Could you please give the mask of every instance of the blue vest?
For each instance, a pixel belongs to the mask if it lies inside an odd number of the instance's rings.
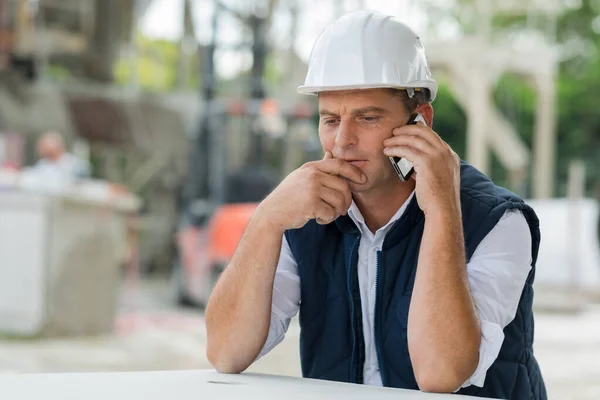
[[[349,217],[344,216],[329,225],[319,225],[313,220],[300,229],[286,231],[286,237],[298,265],[301,287],[300,326],[300,352],[303,377],[355,383],[362,383],[365,354],[360,293],[358,285],[357,264],[360,232]],[[478,245],[508,209],[521,209],[531,229],[533,267],[527,279],[514,320],[504,329],[505,339],[498,357],[487,373],[483,389],[473,386],[463,389],[458,393],[493,398],[546,400],[546,391],[542,376],[532,349],[534,326],[532,307],[535,266],[540,240],[538,220],[533,210],[519,198],[507,190],[496,186],[484,175],[468,164],[461,163],[461,202],[467,261],[472,256]],[[374,331],[378,363],[384,386],[418,390],[408,350],[407,335],[408,315],[424,224],[424,216],[414,196],[405,212],[386,235],[381,251],[377,254],[377,268]]]

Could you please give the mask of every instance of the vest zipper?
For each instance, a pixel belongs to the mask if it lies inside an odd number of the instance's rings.
[[[374,316],[373,329],[373,337],[375,341],[376,354],[377,358],[377,362],[383,386],[386,386],[386,378],[384,372],[382,368],[381,359],[380,355],[382,351],[381,348],[381,341],[379,336],[380,332],[379,325],[380,327],[378,316],[379,314],[377,308],[379,296],[380,265],[381,251],[378,251],[377,254],[376,269],[375,292]]]
[[[354,266],[352,262],[355,258],[354,255],[357,249],[357,245],[359,244],[360,240],[360,236],[358,236],[354,243],[350,254],[347,271],[347,283],[348,293],[350,304],[350,320],[351,324],[352,344],[352,355],[351,360],[349,382],[352,383],[356,383],[356,334],[355,319],[354,315],[355,311],[354,304],[354,298],[352,292],[352,275],[351,273]]]

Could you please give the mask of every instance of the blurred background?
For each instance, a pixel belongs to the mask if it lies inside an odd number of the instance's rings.
[[[219,274],[225,268],[255,206],[287,174],[305,162],[323,157],[317,134],[316,98],[296,95],[295,88],[303,83],[312,44],[322,29],[340,15],[363,7],[396,15],[421,35],[440,91],[434,105],[434,129],[465,159],[531,203],[541,219],[542,239],[536,281],[536,351],[552,399],[600,399],[600,252],[599,247],[600,143],[600,0],[0,0],[0,373],[150,370],[206,368],[203,307]],[[257,371],[300,376],[297,323],[293,323],[284,342],[250,369]]]

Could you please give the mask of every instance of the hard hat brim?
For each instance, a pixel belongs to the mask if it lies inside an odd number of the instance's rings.
[[[391,85],[387,83],[364,84],[331,86],[314,86],[302,85],[297,87],[297,93],[304,95],[316,95],[322,92],[342,91],[351,90],[380,89],[388,88],[401,90],[409,88],[420,89],[428,89],[430,93],[430,97],[427,102],[431,102],[435,99],[437,92],[437,83],[430,81],[417,81],[419,82],[414,82],[409,85],[397,86]]]

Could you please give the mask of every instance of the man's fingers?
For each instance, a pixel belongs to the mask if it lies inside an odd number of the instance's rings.
[[[334,175],[338,175],[349,180],[358,184],[366,183],[366,177],[359,168],[358,168],[346,161],[338,159],[324,159],[323,162],[318,163],[317,167],[320,171],[325,173]]]
[[[324,155],[323,161],[333,160],[327,163],[320,163],[319,170],[326,173],[334,175],[339,175],[356,183],[362,183],[366,182],[366,177],[358,168],[347,162],[343,160],[338,159],[334,159],[332,153],[327,150]]]
[[[322,187],[321,190],[320,197],[323,201],[331,206],[335,211],[335,217],[345,214],[349,206],[346,205],[347,201],[346,196],[342,193],[327,187]]]
[[[423,152],[413,147],[407,146],[396,146],[394,147],[389,147],[384,149],[384,154],[389,157],[394,157],[405,158],[409,161],[415,166],[421,164],[420,162],[425,154]]]
[[[321,182],[322,186],[326,187],[330,189],[334,190],[344,196],[344,208],[345,206],[344,214],[350,206],[352,201],[352,195],[348,181],[340,177],[324,173]]]
[[[323,201],[320,201],[315,208],[313,217],[316,221],[318,223],[322,225],[328,224],[334,221],[337,216],[334,208],[329,205]]]
[[[437,146],[444,142],[438,134],[431,129],[419,122],[419,125],[407,125],[396,128],[392,130],[393,137],[398,136],[402,136],[406,135],[413,136],[417,136],[428,142],[432,146]]]
[[[422,152],[426,153],[431,154],[435,153],[436,148],[423,138],[421,136],[411,135],[400,135],[398,136],[394,136],[385,140],[383,144],[386,148],[390,148],[398,146],[405,146],[415,148]]]

